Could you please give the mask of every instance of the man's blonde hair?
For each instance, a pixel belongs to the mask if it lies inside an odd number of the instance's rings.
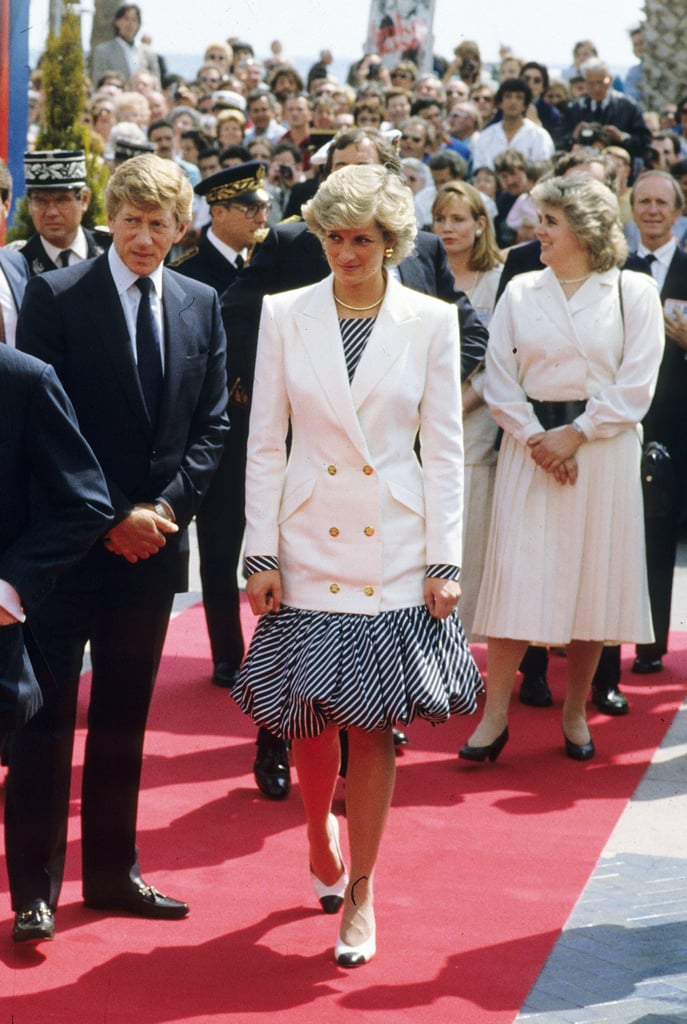
[[[110,217],[116,217],[123,205],[128,204],[140,209],[159,207],[174,213],[180,226],[188,224],[192,217],[193,189],[187,177],[175,161],[163,159],[154,154],[143,154],[128,160],[118,167],[110,179],[105,194],[106,211]]]

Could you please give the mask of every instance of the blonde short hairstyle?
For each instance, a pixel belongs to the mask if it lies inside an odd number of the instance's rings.
[[[531,190],[531,197],[539,209],[547,206],[562,210],[573,233],[588,252],[593,270],[602,272],[624,263],[628,250],[622,227],[617,197],[607,186],[587,175],[574,175],[566,177],[553,177],[540,182]]]
[[[144,154],[128,160],[119,166],[110,179],[105,194],[106,209],[109,216],[116,217],[123,205],[127,204],[143,210],[159,206],[174,213],[180,226],[188,224],[192,216],[193,189],[186,175],[175,161],[163,159],[154,154]]]
[[[384,259],[385,265],[397,265],[412,252],[417,230],[412,193],[398,175],[379,165],[348,165],[332,173],[320,187],[314,198],[304,205],[302,214],[309,228],[323,241],[328,230],[360,227],[374,221],[382,231],[392,253]]]
[[[246,122],[246,118],[242,112],[234,108],[228,108],[220,111],[216,116],[216,133],[219,134],[219,130],[222,124],[228,121],[235,121],[243,129],[245,129]]]

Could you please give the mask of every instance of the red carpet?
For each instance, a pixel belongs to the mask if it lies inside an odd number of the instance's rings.
[[[627,719],[592,718],[598,756],[588,764],[573,763],[563,755],[558,708],[539,710],[513,705],[510,742],[496,765],[459,766],[455,753],[474,727],[471,719],[459,719],[435,730],[419,722],[410,727],[411,746],[399,761],[396,794],[377,874],[378,956],[368,967],[348,973],[336,967],[331,956],[338,921],[319,912],[309,884],[302,814],[296,784],[291,799],[279,805],[260,798],[251,779],[255,731],[225,693],[209,685],[208,647],[201,608],[195,607],[177,617],[171,627],[148,732],[139,831],[144,876],[162,890],[191,902],[191,916],[184,922],[156,923],[89,912],[80,903],[78,824],[79,768],[75,770],[66,883],[57,918],[58,940],[30,949],[10,942],[11,917],[2,868],[3,908],[0,918],[0,1024],[205,1024],[361,1022],[456,1024],[498,1024],[512,1021],[543,964],[627,800],[631,796],[684,695],[687,684],[687,634],[674,635],[664,674],[638,686],[627,676],[632,712]],[[559,705],[564,660],[553,657],[549,676]],[[84,732],[79,732],[76,757],[81,758]]]

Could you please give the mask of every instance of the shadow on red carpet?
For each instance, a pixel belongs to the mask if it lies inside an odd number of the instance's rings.
[[[556,705],[551,709],[527,709],[513,701],[510,742],[495,765],[460,765],[455,754],[474,727],[471,719],[456,719],[439,728],[416,722],[409,727],[410,745],[398,762],[396,793],[377,873],[378,957],[363,970],[345,972],[332,961],[338,921],[319,912],[309,883],[302,811],[295,780],[290,800],[274,804],[259,796],[252,779],[255,730],[224,691],[209,685],[209,650],[200,606],[177,615],[170,629],[148,731],[141,798],[139,837],[144,877],[160,889],[190,902],[192,915],[183,922],[151,922],[90,912],[81,905],[78,814],[86,688],[81,698],[65,888],[57,916],[58,940],[34,948],[14,945],[10,940],[11,916],[3,866],[4,910],[0,919],[0,1024],[185,1024],[269,1022],[311,1024],[340,1021],[430,1024],[498,1024],[512,1022],[537,976],[620,815],[666,731],[687,690],[687,634],[673,635],[664,673],[647,681],[624,677],[633,712],[626,719],[590,718],[598,757],[582,765],[565,758],[559,721],[566,661],[552,656],[549,674]],[[335,809],[343,814],[343,786]],[[484,648],[475,651],[484,668]]]

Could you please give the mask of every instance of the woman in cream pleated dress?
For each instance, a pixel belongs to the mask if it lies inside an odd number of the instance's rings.
[[[495,760],[508,738],[508,706],[517,668],[528,643],[566,646],[568,678],[562,725],[567,755],[580,761],[593,757],[594,747],[586,721],[586,701],[603,643],[644,642],[652,636],[645,561],[643,511],[640,480],[641,422],[651,403],[664,343],[661,304],[652,277],[617,269],[627,255],[615,197],[604,185],[588,177],[553,178],[536,186],[532,193],[541,214],[537,232],[546,269],[516,277],[508,286],[492,318],[486,364],[485,397],[495,419],[505,431],[499,457],[485,571],[476,611],[474,630],[488,637],[487,699],[483,719],[459,755],[469,761]]]

